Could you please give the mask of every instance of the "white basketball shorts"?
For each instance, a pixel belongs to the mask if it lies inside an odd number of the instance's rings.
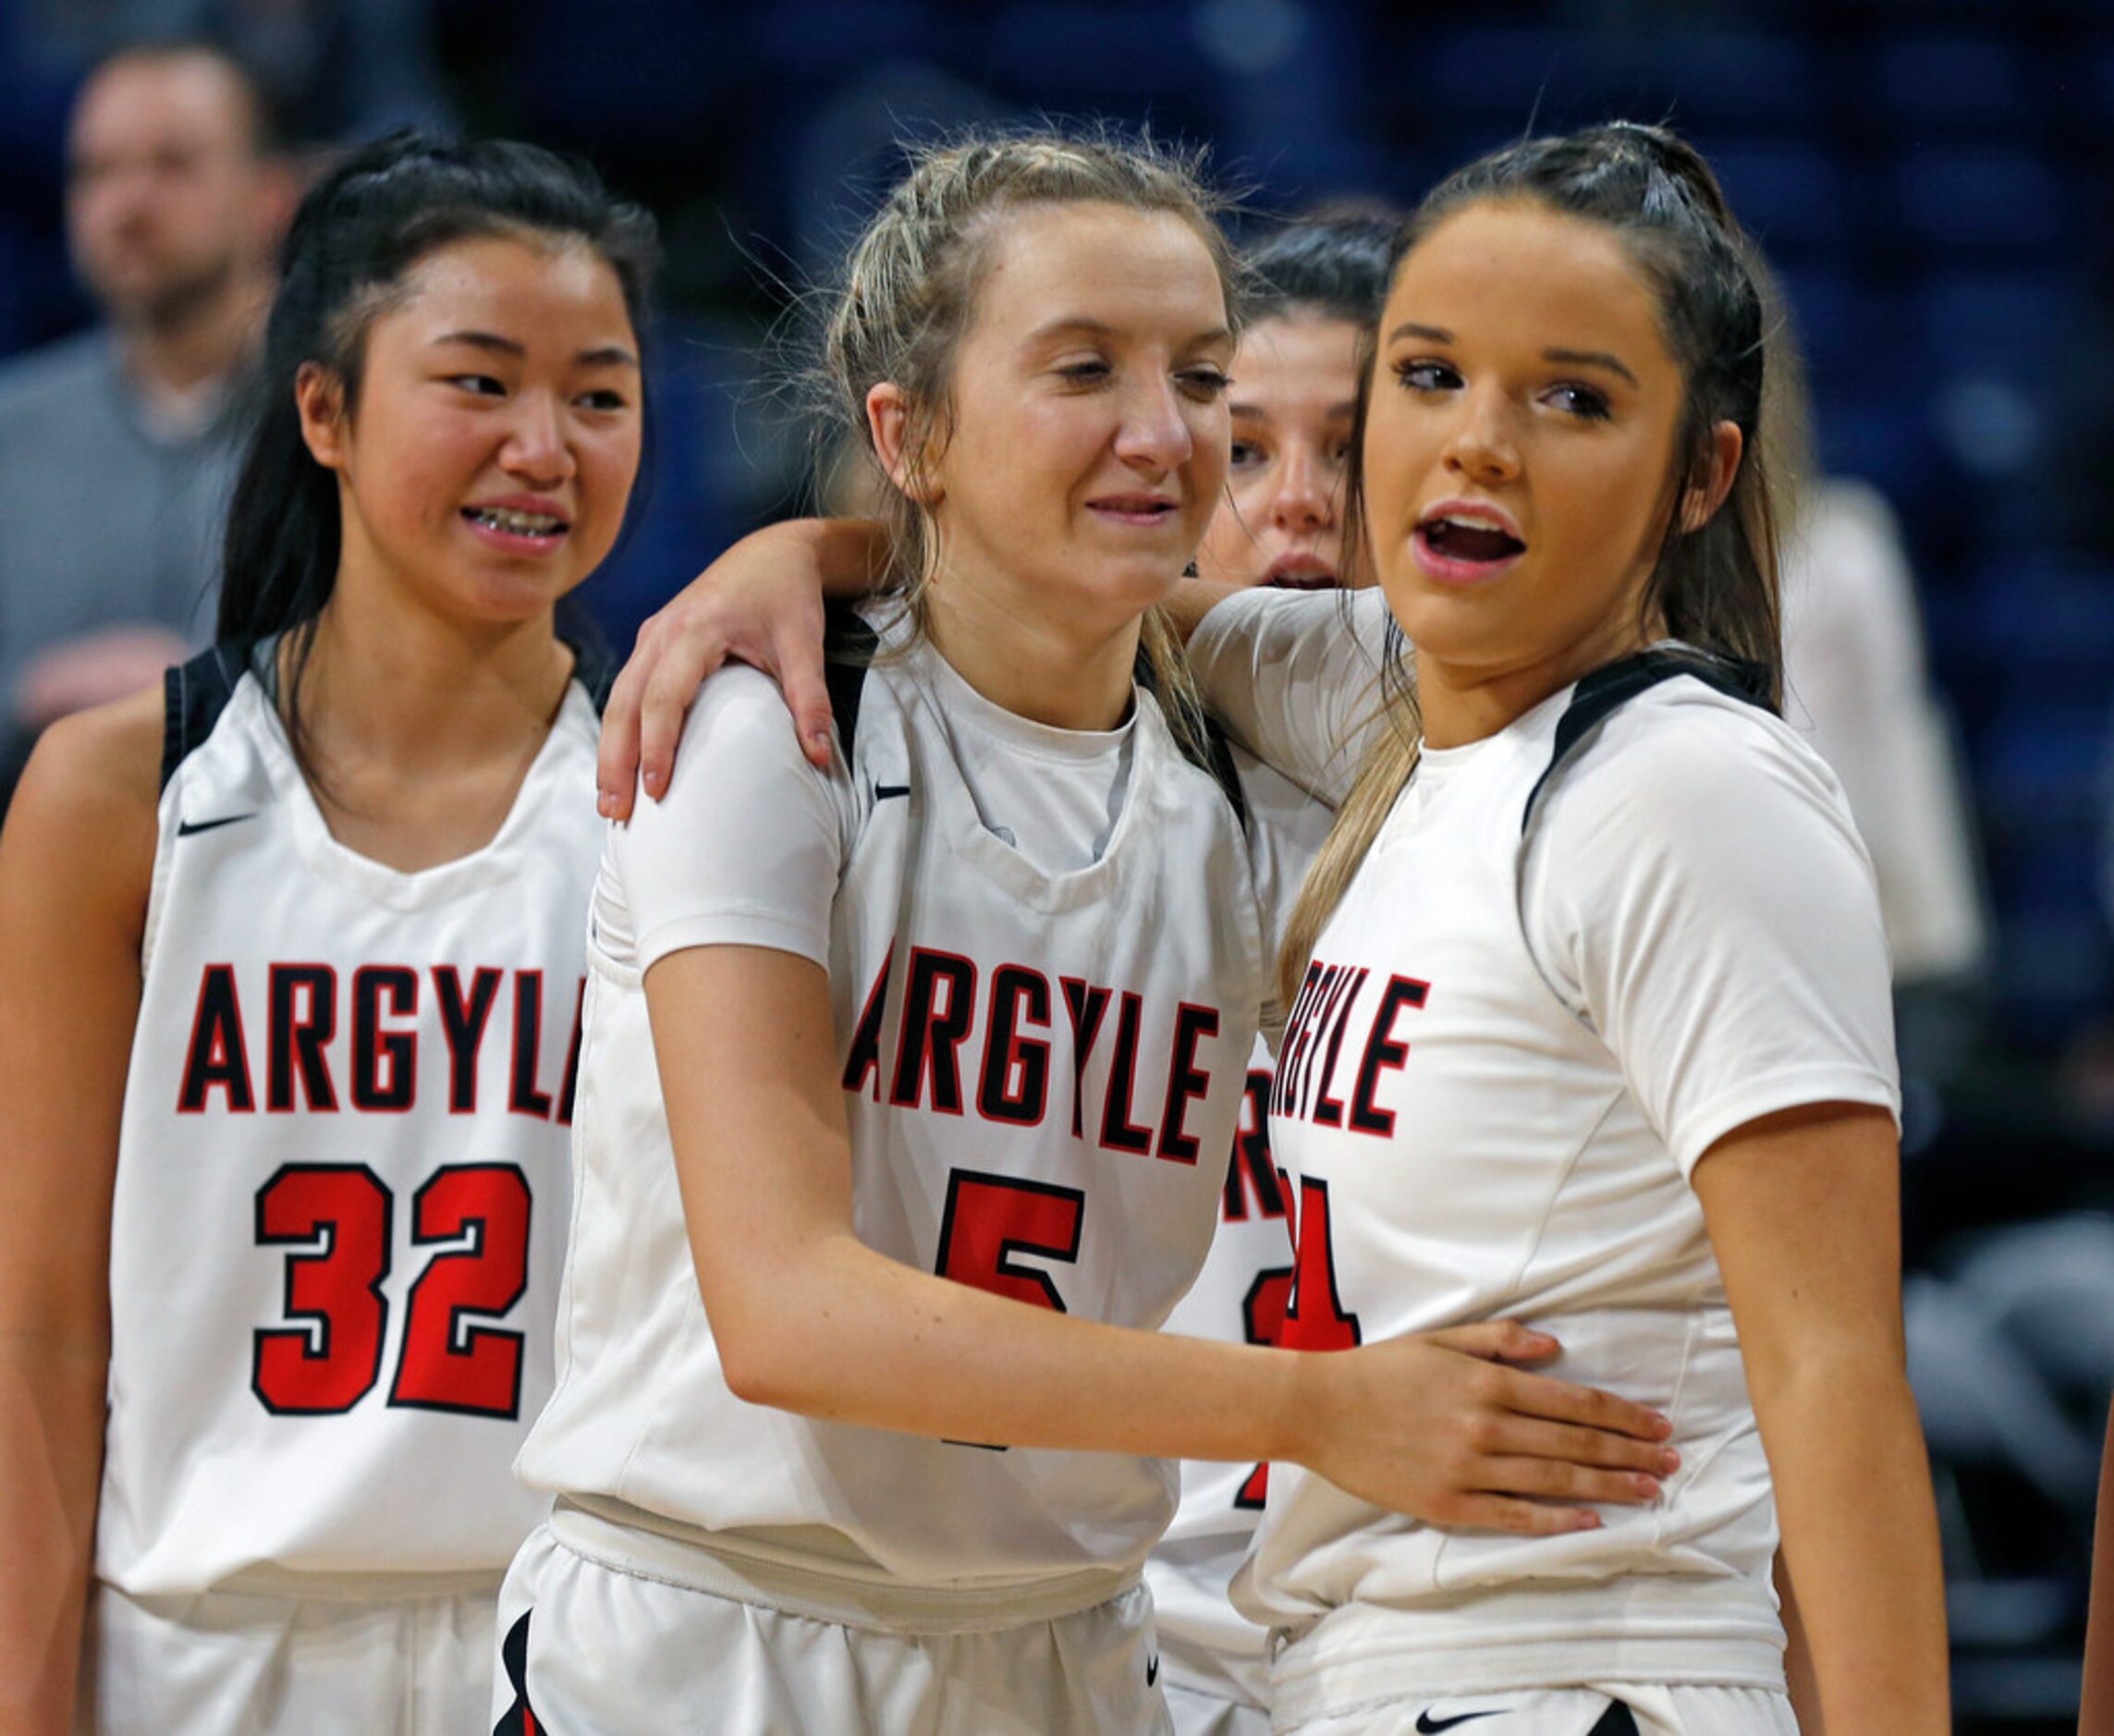
[[[1171,1736],[1157,1677],[1149,1594],[1138,1584],[1079,1613],[987,1631],[907,1633],[851,1626],[616,1569],[572,1550],[544,1526],[524,1545],[500,1593],[498,1663],[487,1727],[501,1736],[580,1736],[597,1731],[712,1732],[712,1736],[781,1736],[789,1731],[881,1736]]]
[[[80,1730],[162,1736],[258,1736],[287,1731],[307,1736],[454,1736],[485,1728],[495,1637],[495,1594],[492,1590],[389,1600],[280,1597],[219,1591],[184,1596],[135,1598],[104,1585],[92,1595],[82,1669]]]
[[[1610,1684],[1606,1687],[1481,1694],[1453,1698],[1395,1700],[1277,1727],[1279,1736],[1425,1736],[1457,1730],[1460,1736],[1799,1736],[1788,1697],[1780,1692],[1756,1688]]]

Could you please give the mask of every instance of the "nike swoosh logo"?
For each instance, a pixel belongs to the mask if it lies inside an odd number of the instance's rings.
[[[1160,1657],[1155,1655],[1149,1661],[1146,1675],[1146,1682],[1148,1687],[1155,1685],[1160,1668]]]
[[[883,786],[876,783],[874,788],[874,797],[876,801],[896,798],[907,798],[910,793],[910,786]]]
[[[249,820],[256,817],[256,811],[249,813],[198,822],[180,821],[176,832],[178,837],[183,837]]]
[[[1414,1729],[1422,1736],[1430,1736],[1472,1720],[1498,1715],[1509,1708],[1497,1708],[1472,1712],[1436,1719],[1428,1709],[1419,1714]]]

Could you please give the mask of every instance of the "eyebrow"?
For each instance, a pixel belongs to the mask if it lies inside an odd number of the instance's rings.
[[[519,342],[495,334],[471,330],[461,330],[446,334],[432,340],[432,347],[461,345],[518,358],[526,356],[525,347]],[[636,355],[620,346],[605,346],[579,352],[574,359],[577,364],[591,366],[626,366],[637,368],[641,365]]]
[[[1057,336],[1076,334],[1090,336],[1113,337],[1122,336],[1118,329],[1106,323],[1087,316],[1060,316],[1046,323],[1031,333],[1028,341],[1030,345],[1039,345]],[[1198,334],[1188,340],[1184,348],[1199,348],[1232,340],[1233,335],[1229,327],[1218,326]]]
[[[1604,351],[1549,348],[1543,351],[1544,361],[1568,365],[1599,367],[1616,373],[1635,387],[1639,383],[1633,372],[1614,354]],[[1455,335],[1447,329],[1404,322],[1387,334],[1387,343],[1407,336],[1451,346],[1457,341]]]
[[[1232,415],[1255,417],[1266,421],[1271,419],[1266,409],[1257,403],[1236,398],[1229,401],[1229,411]],[[1347,399],[1330,406],[1325,412],[1325,420],[1331,421],[1354,417],[1356,409],[1355,399]]]
[[[1613,354],[1603,351],[1585,351],[1549,348],[1543,352],[1545,361],[1564,364],[1599,367],[1616,373],[1634,386],[1640,384],[1632,371]]]

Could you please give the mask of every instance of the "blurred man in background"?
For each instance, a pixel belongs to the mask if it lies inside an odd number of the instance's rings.
[[[37,731],[57,716],[142,686],[209,630],[220,518],[235,456],[238,390],[269,297],[274,255],[295,193],[293,174],[276,153],[259,90],[235,60],[204,44],[123,48],[101,61],[83,83],[68,126],[66,217],[73,264],[105,319],[97,328],[0,367],[0,795],[8,788]]]

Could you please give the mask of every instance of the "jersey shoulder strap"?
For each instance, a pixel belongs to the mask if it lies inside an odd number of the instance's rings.
[[[573,679],[580,684],[590,699],[598,717],[603,714],[621,665],[605,640],[597,632],[566,640],[575,654]]]
[[[1528,831],[1536,805],[1553,778],[1595,728],[1624,703],[1677,675],[1689,676],[1723,693],[1772,713],[1777,709],[1770,700],[1768,672],[1762,665],[1716,655],[1689,646],[1644,650],[1604,666],[1581,679],[1558,724],[1550,758],[1526,800],[1521,825],[1521,837]]]
[[[850,605],[832,604],[825,605],[825,675],[840,744],[847,766],[851,764],[863,685],[878,647],[878,633]]]
[[[165,674],[165,727],[159,787],[164,790],[186,758],[204,743],[211,735],[250,662],[250,646],[232,642],[214,645],[185,663],[169,668]]]

